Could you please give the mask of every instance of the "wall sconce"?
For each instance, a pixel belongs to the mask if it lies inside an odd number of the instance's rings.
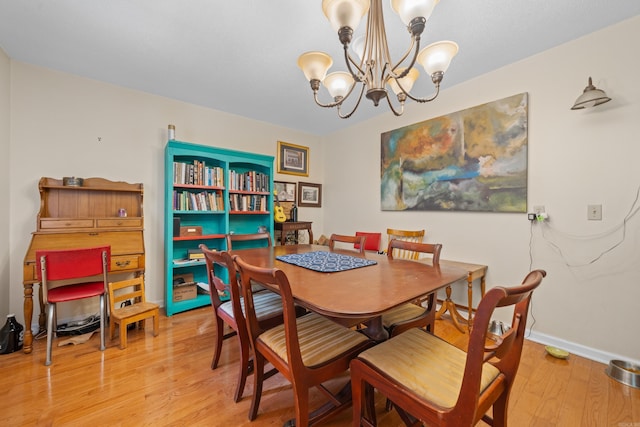
[[[575,102],[571,110],[575,110],[579,109],[590,108],[607,102],[611,100],[605,93],[605,92],[593,86],[591,77],[589,77],[588,84],[584,90],[582,95],[579,96]]]

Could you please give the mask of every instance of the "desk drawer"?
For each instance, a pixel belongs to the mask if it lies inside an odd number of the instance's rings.
[[[102,218],[97,220],[97,228],[135,228],[142,227],[142,218]]]
[[[140,258],[138,255],[126,255],[122,256],[111,256],[111,272],[115,272],[129,270],[137,269],[141,267]]]
[[[88,228],[94,228],[94,223],[93,219],[40,219],[40,229],[50,230],[51,229],[65,229]]]

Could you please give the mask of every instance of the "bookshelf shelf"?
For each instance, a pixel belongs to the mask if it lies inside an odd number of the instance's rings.
[[[174,274],[193,275],[193,281],[208,283],[204,260],[188,260],[188,253],[203,243],[211,249],[226,250],[225,234],[232,233],[242,234],[258,232],[259,227],[265,227],[273,237],[273,213],[267,208],[273,205],[273,156],[269,156],[171,140],[165,147],[165,269],[166,311],[168,316],[184,311],[210,304],[210,296],[198,294],[194,299],[173,301]],[[203,235],[175,236],[174,219],[183,227],[201,227]],[[215,198],[215,210],[201,208],[213,206],[209,197]],[[254,210],[231,210],[231,202],[235,206]]]

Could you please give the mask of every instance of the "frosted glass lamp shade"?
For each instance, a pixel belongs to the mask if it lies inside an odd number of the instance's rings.
[[[308,81],[317,80],[322,81],[325,77],[328,70],[333,64],[332,58],[328,54],[321,52],[314,51],[310,52],[307,52],[301,55],[298,59],[298,64]]]
[[[589,77],[588,85],[584,90],[583,94],[578,97],[571,109],[574,110],[580,109],[589,108],[605,103],[611,100],[606,94],[605,92],[593,86],[591,77]]]
[[[410,92],[415,82],[419,76],[419,72],[413,67],[406,76],[398,79],[403,88],[405,92]],[[397,95],[402,92],[396,81],[396,79],[390,78],[388,82],[389,85],[395,94]],[[400,74],[404,72],[405,68],[401,68],[396,70],[396,74]]]
[[[423,17],[428,20],[439,0],[391,0],[392,9],[397,13],[404,24],[408,26],[413,19],[417,17]]]
[[[335,99],[338,97],[344,98],[349,92],[354,82],[354,80],[350,73],[344,72],[333,72],[325,77],[323,83],[329,92],[331,96]]]
[[[354,31],[355,31],[363,17],[368,11],[370,4],[369,0],[323,0],[322,4],[322,8],[325,15],[330,22],[333,28],[336,32],[343,27],[349,27]]]
[[[458,46],[455,42],[449,41],[442,41],[431,44],[420,51],[417,58],[417,62],[421,64],[429,76],[432,76],[434,73],[439,72],[445,73],[449,66],[451,61],[458,51]]]

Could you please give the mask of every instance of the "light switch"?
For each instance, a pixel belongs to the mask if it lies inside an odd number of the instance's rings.
[[[602,220],[602,205],[588,205],[588,212],[587,219],[590,220]]]

